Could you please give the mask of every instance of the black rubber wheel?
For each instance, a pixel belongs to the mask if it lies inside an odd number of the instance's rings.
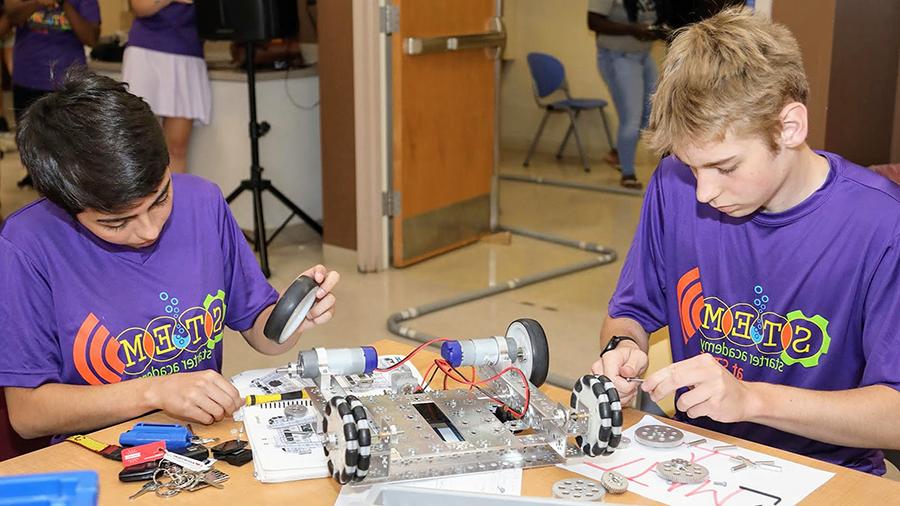
[[[543,329],[539,323],[535,320],[527,318],[514,320],[510,325],[518,323],[524,326],[528,335],[532,350],[532,368],[529,380],[532,384],[538,387],[542,386],[546,380],[549,370],[549,348],[546,336]]]
[[[319,286],[312,278],[305,276],[299,276],[290,286],[275,306],[264,328],[264,335],[273,342],[280,343],[287,339],[297,328],[291,329],[290,333],[284,335],[287,326],[298,309],[303,311],[304,301],[310,294],[314,295]],[[305,319],[305,313],[301,316]]]

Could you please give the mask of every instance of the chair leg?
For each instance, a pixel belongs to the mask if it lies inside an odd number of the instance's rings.
[[[567,130],[563,140],[557,151],[556,156],[556,160],[561,160],[564,151],[568,141],[572,133],[573,129],[572,125],[570,124]]]
[[[605,111],[605,108],[601,107],[599,110],[603,124],[606,136],[611,150],[616,149],[616,147],[613,141],[607,118]]]
[[[571,126],[574,133],[576,142],[582,163],[585,172],[590,172],[590,166],[587,160],[586,154],[583,147],[578,129],[576,122],[577,117],[572,110],[568,110],[569,117],[571,122]]]
[[[527,153],[525,161],[523,163],[523,167],[528,167],[530,159],[542,134],[544,128],[550,114],[550,110],[546,110],[544,115],[540,123],[539,127]]]

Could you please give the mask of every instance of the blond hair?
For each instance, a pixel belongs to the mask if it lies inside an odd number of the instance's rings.
[[[773,152],[777,151],[781,130],[780,111],[791,101],[806,104],[809,88],[798,43],[786,27],[769,21],[741,7],[725,10],[712,17],[681,30],[668,48],[659,85],[653,97],[649,125],[644,134],[650,148],[661,154],[672,151],[674,147],[722,140],[727,133],[758,135],[765,141]]]

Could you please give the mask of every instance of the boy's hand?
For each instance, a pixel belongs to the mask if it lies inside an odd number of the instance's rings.
[[[211,370],[180,373],[158,377],[153,383],[147,394],[151,405],[174,417],[203,424],[210,424],[229,416],[242,406],[244,402],[236,388],[220,374]]]
[[[633,342],[628,340],[622,340],[617,347],[607,352],[591,366],[594,374],[607,376],[613,383],[618,391],[622,405],[629,403],[636,396],[638,384],[628,382],[624,379],[638,376],[646,370],[649,362],[648,355]]]
[[[340,280],[340,274],[335,271],[329,271],[322,265],[317,265],[302,273],[302,274],[315,280],[319,287],[316,296],[317,301],[310,310],[306,318],[299,328],[299,332],[304,332],[314,327],[325,323],[331,320],[334,314],[334,310],[336,299],[332,291],[335,286]]]
[[[679,397],[676,408],[692,418],[707,416],[717,421],[727,423],[739,422],[746,418],[745,411],[751,399],[748,384],[736,379],[728,370],[722,367],[711,354],[703,354],[669,365],[646,378],[641,387],[656,402],[680,388],[686,387],[691,389]]]

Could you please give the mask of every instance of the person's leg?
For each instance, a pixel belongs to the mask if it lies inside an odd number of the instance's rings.
[[[617,146],[623,178],[623,185],[630,187],[637,187],[635,183],[635,156],[637,143],[639,138],[642,118],[644,110],[643,53],[630,53],[608,52],[611,57],[608,62],[610,68],[608,80],[611,90],[615,89],[613,97],[619,118],[619,125],[617,139]]]
[[[11,77],[13,71],[13,63],[14,65],[13,56],[13,52],[14,48],[11,46],[7,47],[4,47],[3,51],[4,57],[4,62]]]
[[[648,51],[645,55],[643,61],[644,98],[644,106],[641,124],[641,130],[646,129],[648,125],[651,108],[651,98],[656,89],[658,81],[658,71],[654,60]]]
[[[183,173],[187,171],[187,156],[189,143],[193,124],[193,120],[186,118],[165,117],[163,120],[163,128],[168,148],[170,159],[169,167],[174,172]]]
[[[613,77],[615,70],[612,62],[613,58],[612,52],[606,49],[598,48],[597,59],[597,66],[600,74],[606,84],[611,96],[613,104],[618,114],[618,109],[621,96],[616,81]],[[621,171],[620,162],[617,146],[613,145],[603,160]]]

